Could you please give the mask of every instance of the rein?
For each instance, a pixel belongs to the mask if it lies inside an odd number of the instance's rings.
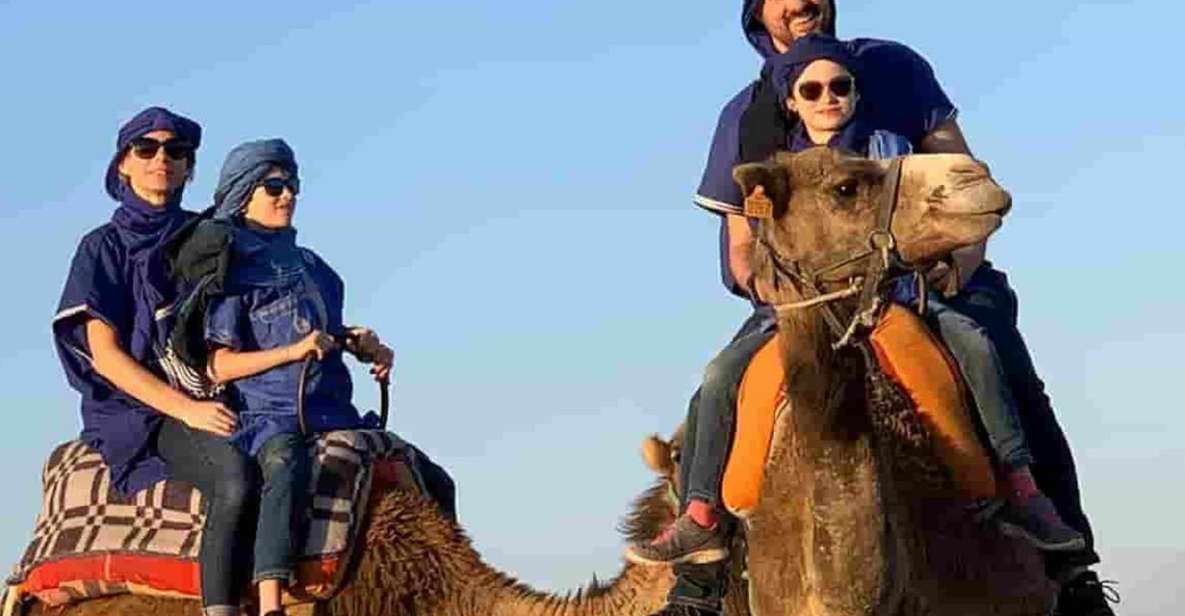
[[[879,204],[875,226],[868,239],[868,247],[846,258],[813,272],[802,267],[800,263],[783,258],[762,232],[758,237],[759,241],[768,249],[774,270],[775,288],[780,277],[788,279],[805,299],[799,301],[774,305],[778,315],[818,306],[834,338],[832,348],[836,350],[849,345],[858,332],[875,325],[884,302],[879,291],[887,273],[901,264],[891,226],[898,199],[902,168],[902,158],[894,158],[885,177],[888,181]],[[847,288],[824,294],[819,285],[841,281],[825,278],[826,274],[863,261],[868,262],[862,275],[849,277]],[[859,295],[859,303],[852,317],[845,324],[831,302]]]

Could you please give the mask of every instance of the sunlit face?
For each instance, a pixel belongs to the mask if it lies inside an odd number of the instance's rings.
[[[299,189],[294,187],[290,174],[281,168],[273,168],[258,184],[253,191],[245,209],[244,215],[246,219],[266,228],[273,229],[282,229],[291,226],[296,204],[296,193]]]
[[[156,196],[170,194],[182,186],[189,177],[192,154],[192,147],[178,140],[174,132],[167,130],[153,131],[134,141],[124,154],[118,166],[118,172],[138,196],[152,203],[159,201]]]
[[[818,0],[764,0],[761,10],[761,21],[770,35],[778,52],[783,54],[794,40],[811,33],[820,32],[822,28],[822,13]]]
[[[810,64],[791,88],[790,97],[786,102],[788,109],[797,114],[805,126],[811,131],[836,131],[846,125],[851,119],[855,112],[859,97],[853,75],[843,66],[830,60],[820,59]]]

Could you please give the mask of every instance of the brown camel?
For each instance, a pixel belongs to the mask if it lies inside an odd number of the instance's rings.
[[[775,270],[794,262],[804,271],[817,272],[867,250],[887,180],[889,162],[852,158],[823,147],[796,154],[780,153],[767,162],[737,167],[734,175],[747,196],[760,186],[768,200],[752,210],[770,215],[760,221],[752,256],[758,282],[783,308],[778,311],[789,403],[778,420],[759,502],[745,523],[749,604],[755,616],[794,615],[1035,615],[1049,613],[1055,593],[1034,550],[973,521],[946,485],[934,485],[934,477],[943,474],[930,448],[915,432],[902,429],[903,397],[871,399],[863,362],[855,349],[832,350],[835,337],[817,307],[788,308],[814,294]],[[966,156],[913,156],[905,158],[891,228],[899,256],[909,264],[926,265],[961,247],[981,242],[997,229],[1010,203],[1009,195],[992,181],[986,168]],[[644,458],[674,485],[678,444],[651,438],[644,447]],[[842,291],[866,264],[855,262],[828,271],[818,292]],[[838,298],[830,304],[844,321],[857,311],[858,298]]]
[[[626,565],[617,578],[605,584],[596,583],[564,597],[537,592],[484,563],[461,528],[444,518],[433,503],[408,491],[392,490],[376,496],[365,535],[365,548],[342,593],[315,609],[319,616],[643,616],[660,608],[673,581],[670,569]],[[201,616],[197,601],[143,596],[122,595],[80,602],[61,609],[47,609],[35,604],[27,614],[42,616],[145,616],[184,615]],[[664,484],[660,484],[640,495],[623,524],[623,532],[630,540],[653,536],[674,518],[675,509]]]

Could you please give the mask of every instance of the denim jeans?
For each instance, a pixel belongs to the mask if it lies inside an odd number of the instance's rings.
[[[757,310],[746,320],[729,345],[707,366],[703,383],[692,396],[684,426],[684,442],[680,460],[680,485],[684,487],[681,497],[683,506],[692,497],[719,505],[720,485],[733,437],[738,389],[745,370],[753,356],[775,333],[776,322],[772,313]],[[675,566],[676,582],[667,596],[670,603],[720,611],[727,580],[726,562],[706,564],[683,564]],[[733,521],[726,515],[721,523],[726,527],[721,532],[730,533]]]
[[[1053,501],[1062,519],[1086,538],[1086,548],[1077,552],[1045,553],[1046,569],[1053,576],[1070,567],[1087,566],[1099,562],[1099,557],[1095,551],[1091,527],[1082,507],[1076,471],[1071,451],[1023,338],[1017,327],[1018,303],[1015,292],[1009,287],[1006,275],[986,263],[973,274],[959,295],[944,301],[953,309],[971,318],[985,329],[997,352],[1019,409],[1019,417],[1034,458],[1032,471],[1038,487]]]
[[[298,434],[284,433],[270,437],[261,447],[256,456],[262,478],[257,526],[254,545],[254,567],[253,582],[274,579],[290,582],[294,576],[296,551],[299,541],[304,535],[301,521],[310,480],[310,461],[304,436]]]
[[[249,550],[257,476],[254,462],[225,438],[189,427],[177,420],[165,419],[155,442],[158,452],[167,464],[170,478],[190,483],[202,493],[206,517],[199,554],[202,603],[207,613],[237,614],[251,559]]]
[[[732,441],[736,418],[736,405],[739,386],[749,362],[759,349],[773,336],[776,324],[773,315],[763,312],[754,312],[745,322],[731,342],[706,367],[702,384],[692,398],[685,426],[684,447],[681,455],[680,470],[685,499],[694,498],[716,506],[720,504],[721,483]]]
[[[927,301],[927,318],[939,333],[958,366],[969,389],[998,465],[1009,470],[1031,465],[1033,461],[1019,417],[1018,409],[999,355],[985,328],[949,306],[937,293],[931,293]]]

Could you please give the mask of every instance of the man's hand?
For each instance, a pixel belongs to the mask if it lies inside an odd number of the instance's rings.
[[[204,431],[222,437],[228,437],[232,435],[237,425],[237,416],[221,403],[212,401],[205,401],[189,400],[187,404],[174,412],[173,416],[192,429]]]

